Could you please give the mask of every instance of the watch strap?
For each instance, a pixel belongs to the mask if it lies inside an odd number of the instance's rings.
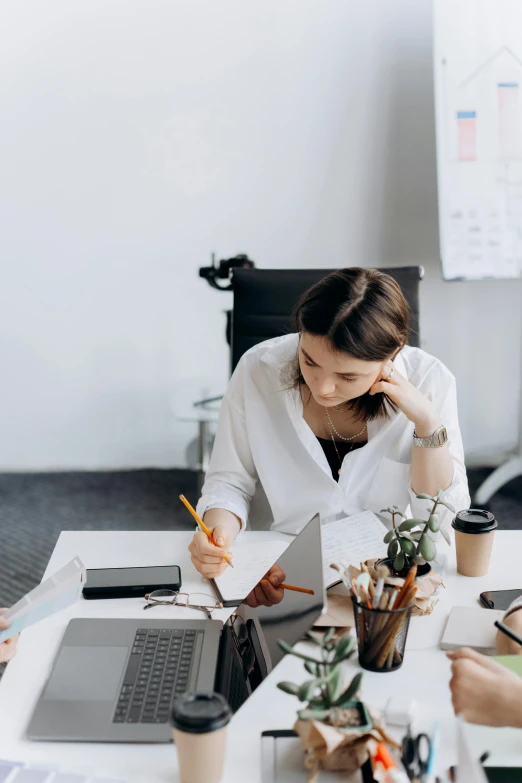
[[[414,446],[428,448],[438,448],[443,446],[448,440],[447,429],[443,426],[439,426],[432,435],[424,438],[418,438],[414,430],[413,439]]]

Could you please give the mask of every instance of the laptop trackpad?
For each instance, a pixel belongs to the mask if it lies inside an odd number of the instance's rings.
[[[64,646],[61,650],[48,685],[43,696],[44,700],[114,701],[119,689],[129,648],[125,646],[120,647],[84,646]]]

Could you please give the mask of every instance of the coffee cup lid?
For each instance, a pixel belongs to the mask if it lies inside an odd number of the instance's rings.
[[[452,523],[452,527],[459,532],[473,534],[478,534],[490,532],[498,527],[498,523],[492,513],[488,511],[479,509],[469,509],[458,512]]]
[[[173,727],[182,731],[196,734],[214,731],[228,724],[232,716],[232,711],[225,698],[218,693],[210,692],[206,693],[188,693],[178,698],[174,701],[171,719]]]

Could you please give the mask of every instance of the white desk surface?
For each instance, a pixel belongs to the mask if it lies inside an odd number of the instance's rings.
[[[173,745],[52,743],[32,743],[23,736],[40,691],[49,672],[65,626],[72,617],[141,617],[143,599],[88,601],[82,599],[72,607],[28,629],[22,634],[17,655],[8,666],[0,685],[0,758],[47,764],[58,763],[65,768],[83,768],[134,783],[173,783],[178,782],[176,751]],[[445,590],[432,616],[412,619],[404,665],[398,672],[383,674],[364,672],[362,697],[374,708],[382,708],[391,694],[414,697],[420,705],[416,729],[430,730],[435,717],[442,722],[442,763],[455,762],[455,725],[448,686],[450,665],[444,653],[437,647],[452,605],[478,605],[479,592],[489,589],[520,588],[520,551],[522,531],[497,532],[490,574],[485,577],[472,579],[456,575],[453,552],[449,558]],[[66,531],[61,534],[46,572],[48,576],[78,554],[88,568],[180,564],[185,588],[201,590],[205,580],[192,568],[187,551],[192,532],[80,532]],[[260,783],[260,734],[262,730],[292,727],[298,701],[277,689],[274,684],[280,680],[300,681],[307,676],[299,660],[287,655],[235,716],[229,727],[226,767],[223,783],[236,783],[240,780]],[[485,749],[493,752],[489,764],[522,765],[522,730],[469,727],[478,756]],[[154,617],[199,617],[201,613],[169,607],[155,607]],[[283,536],[269,532],[245,532],[245,536],[271,538]],[[346,664],[348,679],[358,669],[356,658]],[[225,620],[232,610],[223,608],[215,617]]]

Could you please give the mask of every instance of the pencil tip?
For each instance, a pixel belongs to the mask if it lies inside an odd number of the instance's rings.
[[[229,560],[227,561],[230,567],[234,568],[234,567],[233,563]]]

